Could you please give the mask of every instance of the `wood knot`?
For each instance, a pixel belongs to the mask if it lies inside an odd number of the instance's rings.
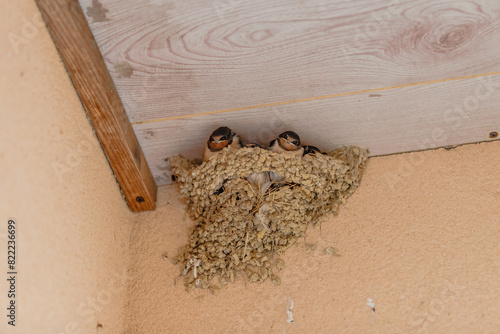
[[[441,8],[437,7],[434,15],[430,16],[423,9],[419,17],[413,18],[404,23],[400,24],[401,28],[386,45],[384,49],[386,54],[391,57],[407,57],[413,62],[433,63],[437,60],[442,60],[447,61],[452,57],[457,57],[466,51],[465,46],[481,35],[484,29],[492,26],[492,18],[488,14],[477,9],[469,12],[465,11],[458,11],[452,8]]]
[[[258,30],[251,33],[250,35],[250,39],[255,42],[261,42],[270,38],[273,37],[273,33],[268,29],[261,29],[263,30]]]
[[[471,26],[465,25],[460,25],[458,26],[443,26],[439,28],[435,31],[429,31],[434,35],[429,42],[430,50],[437,53],[448,53],[458,48],[469,40],[470,40],[473,34],[473,30]]]

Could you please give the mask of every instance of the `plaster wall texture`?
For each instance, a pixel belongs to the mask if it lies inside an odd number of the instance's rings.
[[[500,329],[500,188],[500,142],[469,145],[450,150],[443,149],[370,159],[361,186],[337,217],[328,217],[319,229],[309,229],[307,236],[283,255],[287,267],[280,273],[281,285],[248,283],[241,277],[214,296],[207,291],[186,292],[178,276],[181,269],[162,257],[166,254],[171,258],[187,240],[189,228],[194,224],[188,219],[176,185],[159,188],[158,210],[134,215],[128,210],[75,92],[32,0],[0,1],[0,74],[0,195],[0,249],[6,249],[6,221],[14,217],[18,228],[18,315],[16,328],[8,326],[5,315],[0,318],[0,333],[226,333],[498,333]],[[7,304],[7,283],[3,278],[0,287],[0,310]],[[324,254],[326,247],[337,247],[339,256]],[[286,322],[292,299],[294,324]],[[16,44],[9,41],[13,33],[24,38]],[[375,303],[375,312],[367,305],[368,297]]]
[[[33,0],[0,1],[0,125],[0,198],[0,269],[0,333],[96,333],[100,331],[120,334],[124,324],[124,311],[129,261],[129,237],[135,216],[127,208],[115,179],[52,41],[40,18],[37,8]],[[8,286],[5,278],[7,255],[7,221],[14,217],[17,227],[17,314],[16,327],[7,325]]]
[[[336,217],[329,216],[318,229],[309,228],[306,236],[282,256],[287,266],[280,274],[282,283],[277,287],[268,281],[260,284],[250,283],[241,276],[215,296],[206,290],[185,291],[179,276],[181,268],[162,258],[163,253],[175,257],[178,248],[186,243],[191,221],[186,217],[184,203],[180,199],[175,185],[160,188],[158,211],[142,214],[131,244],[132,262],[132,293],[128,302],[129,333],[464,333],[498,333],[500,328],[500,213],[500,141],[463,146],[450,150],[443,149],[369,159],[361,185]],[[294,303],[292,311],[296,324],[287,323],[287,309],[292,298]],[[325,255],[324,250],[329,247],[337,248],[339,256]],[[375,303],[375,312],[367,305],[369,297]]]

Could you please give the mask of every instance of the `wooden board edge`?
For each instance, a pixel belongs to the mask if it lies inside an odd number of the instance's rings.
[[[119,96],[96,43],[82,9],[77,0],[35,0],[45,22],[49,32],[63,62],[108,160],[127,203],[131,211],[136,212],[154,210],[157,193],[157,187],[142,150],[136,137]]]

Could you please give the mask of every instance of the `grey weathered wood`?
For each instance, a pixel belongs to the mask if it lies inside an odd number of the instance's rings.
[[[227,125],[241,135],[243,140],[266,144],[275,136],[286,129],[295,130],[301,137],[304,144],[312,144],[324,150],[331,150],[344,145],[357,145],[368,148],[372,156],[427,149],[490,140],[489,133],[493,131],[500,131],[500,74],[491,76],[402,88],[300,103],[241,111],[159,122],[134,125],[134,129],[144,150],[149,153],[148,159],[158,185],[171,182],[164,158],[180,153],[192,159],[200,159],[208,136],[214,128],[220,125]]]
[[[329,149],[344,144],[357,144],[369,147],[373,154],[386,154],[486,140],[485,131],[498,130],[497,111],[500,107],[496,89],[457,130],[449,131],[449,123],[443,117],[447,110],[460,103],[476,89],[478,81],[467,77],[500,71],[500,59],[497,55],[500,42],[500,2],[493,0],[436,1],[422,0],[311,0],[242,1],[200,0],[143,2],[132,0],[80,0],[112,77],[157,181],[162,184],[166,181],[162,160],[167,156],[181,153],[191,157],[199,157],[208,133],[220,124],[228,124],[250,137],[267,129],[268,137],[280,127],[269,124],[275,111],[284,125],[295,129],[311,142]],[[447,131],[447,139],[422,144],[422,138],[431,138],[436,127]],[[284,101],[289,104],[210,114],[216,112]],[[326,95],[331,98],[306,102],[297,101]],[[392,89],[338,96],[367,90],[393,87]],[[397,87],[416,83],[425,83],[404,88]]]
[[[500,60],[496,46],[500,44],[500,2],[493,0],[469,0],[457,2],[446,0],[358,0],[269,1],[173,0],[147,2],[132,0],[80,0],[132,123],[171,116],[225,109],[389,86],[490,72],[500,69]]]

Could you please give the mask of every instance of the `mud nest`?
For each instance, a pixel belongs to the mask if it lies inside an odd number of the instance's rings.
[[[270,278],[275,284],[281,283],[277,271],[283,269],[285,263],[276,256],[294,244],[305,232],[310,223],[317,225],[325,214],[336,214],[339,208],[358,187],[367,157],[367,151],[353,146],[339,149],[326,154],[307,155],[303,157],[290,154],[276,153],[256,147],[236,149],[226,148],[207,162],[197,166],[181,156],[170,158],[170,166],[180,185],[180,193],[186,198],[188,214],[195,223],[187,245],[181,248],[173,263],[182,263],[184,282],[187,288],[208,288],[216,294],[222,285],[234,281],[236,274],[241,273],[251,282],[260,282]],[[272,171],[284,178],[279,184],[272,184],[263,190],[249,183],[246,178],[251,174]],[[219,276],[219,283],[214,283],[215,276]]]

